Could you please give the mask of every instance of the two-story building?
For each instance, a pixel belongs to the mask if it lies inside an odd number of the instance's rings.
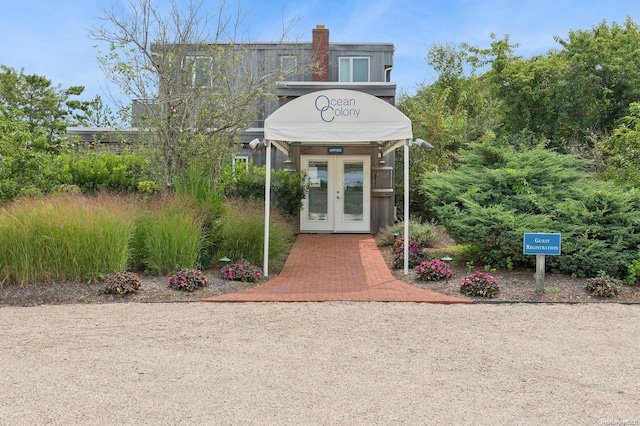
[[[329,30],[320,24],[312,32],[312,42],[278,43],[249,43],[244,48],[259,67],[276,67],[287,70],[284,79],[275,85],[276,102],[264,102],[258,117],[239,138],[240,143],[234,159],[236,166],[252,158],[254,164],[305,172],[309,189],[299,221],[300,232],[377,233],[379,229],[394,222],[395,214],[393,169],[396,149],[412,138],[411,121],[395,108],[396,84],[391,81],[394,51],[393,43],[339,43],[329,41]],[[268,149],[252,149],[252,141],[261,141]],[[196,66],[193,79],[207,78]]]
[[[296,56],[287,54],[287,48],[298,53],[308,51],[315,66],[299,74],[294,73],[278,84],[276,90],[278,105],[264,112],[265,121],[258,121],[242,136],[243,148],[238,153],[239,158],[252,157],[255,163],[264,165],[265,157],[254,154],[248,144],[253,139],[268,141],[272,167],[303,170],[307,176],[309,191],[300,215],[300,232],[377,233],[380,228],[393,223],[395,215],[393,167],[396,149],[412,137],[410,120],[395,108],[396,83],[391,82],[394,48],[393,43],[333,43],[329,41],[329,30],[319,24],[313,31],[311,44],[279,45],[270,52],[281,61],[295,61]]]

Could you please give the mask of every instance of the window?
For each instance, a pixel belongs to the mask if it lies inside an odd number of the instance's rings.
[[[284,77],[297,74],[297,57],[289,55],[283,55],[279,57],[280,63],[280,69]]]
[[[369,82],[369,57],[344,57],[339,59],[339,82]]]
[[[233,157],[232,168],[233,172],[235,172],[238,167],[243,168],[248,171],[249,161],[249,155],[237,155]]]
[[[294,56],[284,55],[280,57],[280,68],[283,72],[287,74],[291,74],[296,72],[298,68],[298,58]]]
[[[187,64],[191,64],[193,68],[191,80],[191,87],[211,87],[213,78],[212,73],[213,63],[210,57],[199,56],[195,57],[188,58]]]

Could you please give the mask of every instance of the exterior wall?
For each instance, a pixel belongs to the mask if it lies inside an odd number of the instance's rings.
[[[119,153],[127,151],[134,151],[138,149],[140,145],[141,134],[137,129],[119,130],[104,128],[80,127],[67,127],[66,132],[77,151],[87,149]]]
[[[370,82],[388,82],[389,72],[385,71],[393,66],[393,58],[394,48],[392,44],[357,44],[333,43],[330,48],[329,63],[329,71],[330,77],[329,81],[335,82],[339,81],[339,59],[342,57],[368,57],[370,60]]]
[[[329,30],[320,25],[313,32],[312,42],[294,43],[246,43],[241,45],[243,67],[261,72],[267,75],[271,72],[274,78],[284,78],[275,85],[273,100],[266,102],[261,108],[261,112],[249,126],[250,127],[239,139],[237,155],[250,157],[257,166],[265,165],[265,150],[253,151],[247,146],[252,139],[264,139],[264,120],[283,104],[300,96],[316,91],[336,88],[356,90],[375,96],[395,105],[396,84],[390,82],[390,71],[393,64],[394,45],[390,43],[330,43],[329,38]],[[326,153],[326,146],[302,146],[293,142],[290,146],[289,158],[283,153],[272,147],[270,152],[273,168],[300,170],[300,155],[316,153]],[[339,62],[341,57],[369,57],[369,82],[357,83],[339,83]],[[394,195],[371,195],[371,233],[376,234],[379,228],[394,223]],[[101,142],[101,146],[117,149],[124,147],[122,135],[116,136],[112,135],[108,128],[89,132],[79,131],[72,132],[88,143],[92,140]],[[372,168],[379,165],[379,149],[377,144],[345,147],[345,155],[371,155]],[[139,114],[150,105],[143,100],[133,102],[134,120],[132,124],[137,123],[135,113]],[[295,62],[295,69],[282,74],[282,57],[288,57],[289,62]],[[386,160],[386,165],[391,167],[394,163],[392,152]],[[198,45],[193,45],[194,55],[198,53]]]

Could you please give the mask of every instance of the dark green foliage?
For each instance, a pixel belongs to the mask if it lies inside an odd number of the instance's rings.
[[[130,293],[137,293],[141,288],[141,282],[138,275],[132,272],[118,272],[111,274],[105,279],[103,293],[108,294],[124,295]]]
[[[72,183],[80,187],[83,192],[94,193],[99,190],[105,190],[121,192],[134,192],[138,190],[140,182],[147,181],[148,167],[148,159],[138,153],[126,153],[118,154],[106,152],[91,152],[87,153],[72,154],[65,157],[66,163],[66,169],[71,176]]]
[[[534,266],[535,257],[522,255],[522,235],[526,232],[560,232],[562,236],[562,256],[550,256],[547,263],[550,270],[584,277],[595,276],[598,270],[607,270],[615,277],[624,277],[640,243],[640,192],[636,190],[624,190],[610,183],[597,181],[585,171],[587,164],[572,156],[559,154],[540,148],[519,152],[481,144],[476,144],[462,154],[463,166],[458,170],[446,173],[430,173],[424,177],[422,188],[439,220],[457,242],[477,246],[482,263],[505,268],[508,260],[512,267]]]
[[[271,189],[275,207],[285,216],[294,217],[298,215],[302,207],[303,201],[307,193],[307,187],[305,177],[303,173],[281,170],[272,170]],[[248,169],[239,168],[234,171],[229,166],[223,174],[222,183],[225,195],[230,198],[240,198],[246,200],[264,200],[266,177],[266,168],[249,164]]]
[[[632,262],[640,244],[640,191],[634,189],[626,190],[611,183],[594,180],[586,176],[581,185],[575,187],[572,198],[558,203],[555,220],[563,234],[563,256],[551,258],[548,264],[551,270],[572,273],[582,277],[593,277],[601,270],[607,270],[613,277],[621,278],[626,276],[628,265]]]
[[[599,297],[604,297],[611,298],[619,294],[619,287],[622,283],[620,279],[613,278],[607,275],[600,275],[600,276],[592,278],[587,279],[585,288],[593,295]]]
[[[72,86],[64,90],[59,86],[54,86],[50,80],[43,76],[25,73],[1,64],[0,69],[0,118],[5,118],[13,122],[25,124],[29,133],[42,133],[47,141],[49,152],[57,152],[64,140],[67,126],[74,125],[87,122],[88,115],[95,115],[96,109],[101,104],[98,96],[92,101],[80,101],[71,97],[79,96],[84,92],[84,86]]]
[[[278,170],[273,173],[272,190],[274,197],[275,207],[279,209],[282,214],[290,218],[296,217],[299,213],[303,205],[303,201],[307,194],[307,187],[304,173],[293,172],[282,170]]]
[[[598,147],[602,152],[602,156],[599,164],[602,177],[615,183],[620,185],[640,187],[640,103],[635,102],[629,105],[629,115],[622,118],[610,136],[602,140]]]
[[[636,285],[640,283],[640,251],[637,256],[628,266],[628,272],[625,281],[626,284],[631,285]]]
[[[247,169],[239,167],[234,171],[230,165],[225,166],[222,176],[222,185],[225,195],[230,198],[238,198],[246,200],[264,200],[266,167],[258,167],[250,163]]]
[[[490,274],[478,271],[476,271],[470,276],[463,278],[461,282],[460,291],[462,294],[473,297],[493,298],[496,297],[500,289],[498,280]]]
[[[70,176],[65,169],[64,162],[50,150],[51,146],[47,140],[43,129],[30,130],[28,124],[7,120],[0,115],[0,202],[12,200],[16,197],[24,195],[37,195],[52,192],[57,186],[70,183]]]
[[[182,269],[169,277],[167,280],[167,286],[173,290],[191,292],[207,285],[207,278],[200,270],[194,269]]]

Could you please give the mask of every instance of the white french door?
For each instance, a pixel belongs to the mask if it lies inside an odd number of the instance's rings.
[[[300,227],[302,232],[370,232],[370,156],[335,155],[333,156],[301,156],[301,165],[307,176],[308,194],[303,206]]]

